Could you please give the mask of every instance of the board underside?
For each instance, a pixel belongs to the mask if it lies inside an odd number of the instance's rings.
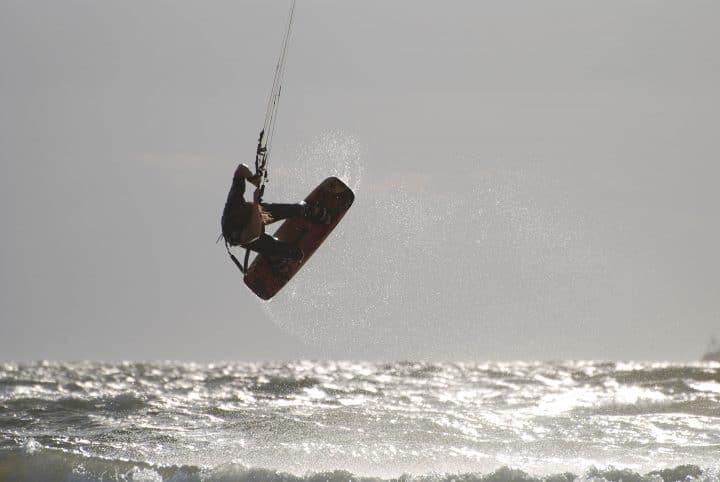
[[[244,282],[256,295],[265,300],[270,299],[282,289],[302,267],[325,240],[346,213],[354,201],[354,194],[351,189],[336,177],[329,177],[323,181],[305,198],[305,202],[309,204],[317,203],[326,208],[332,215],[330,224],[318,224],[312,223],[301,217],[286,219],[274,234],[277,239],[294,245],[300,248],[304,254],[303,260],[298,262],[288,260],[287,265],[280,270],[273,270],[269,261],[265,256],[258,254],[250,266],[244,278]]]

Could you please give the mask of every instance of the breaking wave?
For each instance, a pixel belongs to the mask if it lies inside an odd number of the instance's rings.
[[[325,361],[253,363],[64,363],[0,364],[0,481],[32,480],[313,481],[333,480],[584,481],[716,481],[719,469],[717,453],[720,440],[720,363],[615,363],[584,361],[464,363]]]
[[[264,468],[250,467],[238,462],[231,462],[213,467],[200,467],[192,465],[177,465],[161,466],[129,460],[100,458],[55,450],[35,449],[31,443],[22,450],[0,451],[0,480],[5,481],[15,480],[44,482],[61,481],[73,482],[108,481],[120,481],[245,482],[382,482],[386,481],[457,482],[618,482],[715,482],[720,480],[717,470],[704,469],[695,465],[684,465],[641,473],[628,469],[590,467],[585,473],[579,474],[568,472],[545,475],[533,475],[520,470],[504,466],[490,473],[428,474],[415,475],[401,474],[391,478],[368,477],[354,474],[343,469],[297,475]]]

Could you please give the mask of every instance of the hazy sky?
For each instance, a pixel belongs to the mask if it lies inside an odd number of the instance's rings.
[[[0,263],[0,360],[68,359],[227,360],[311,357],[470,359],[698,359],[712,333],[720,333],[720,259],[718,131],[720,106],[720,3],[713,1],[376,1],[298,0],[266,200],[296,200],[329,175],[344,175],[357,191],[356,205],[325,245],[274,302],[263,304],[248,291],[217,239],[221,212],[236,162],[252,162],[290,1],[50,1],[0,0],[0,224],[3,236]]]

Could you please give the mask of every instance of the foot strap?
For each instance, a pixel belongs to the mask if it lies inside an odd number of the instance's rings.
[[[331,220],[331,216],[329,211],[324,207],[317,204],[313,204],[309,205],[306,205],[305,212],[305,217],[312,222],[319,224],[329,224]]]

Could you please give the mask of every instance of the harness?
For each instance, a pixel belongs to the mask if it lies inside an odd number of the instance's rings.
[[[245,253],[244,262],[245,263],[241,264],[235,255],[230,251],[228,242],[225,239],[225,246],[230,258],[240,271],[243,274],[247,273],[248,266],[250,253],[250,250],[246,248]]]

